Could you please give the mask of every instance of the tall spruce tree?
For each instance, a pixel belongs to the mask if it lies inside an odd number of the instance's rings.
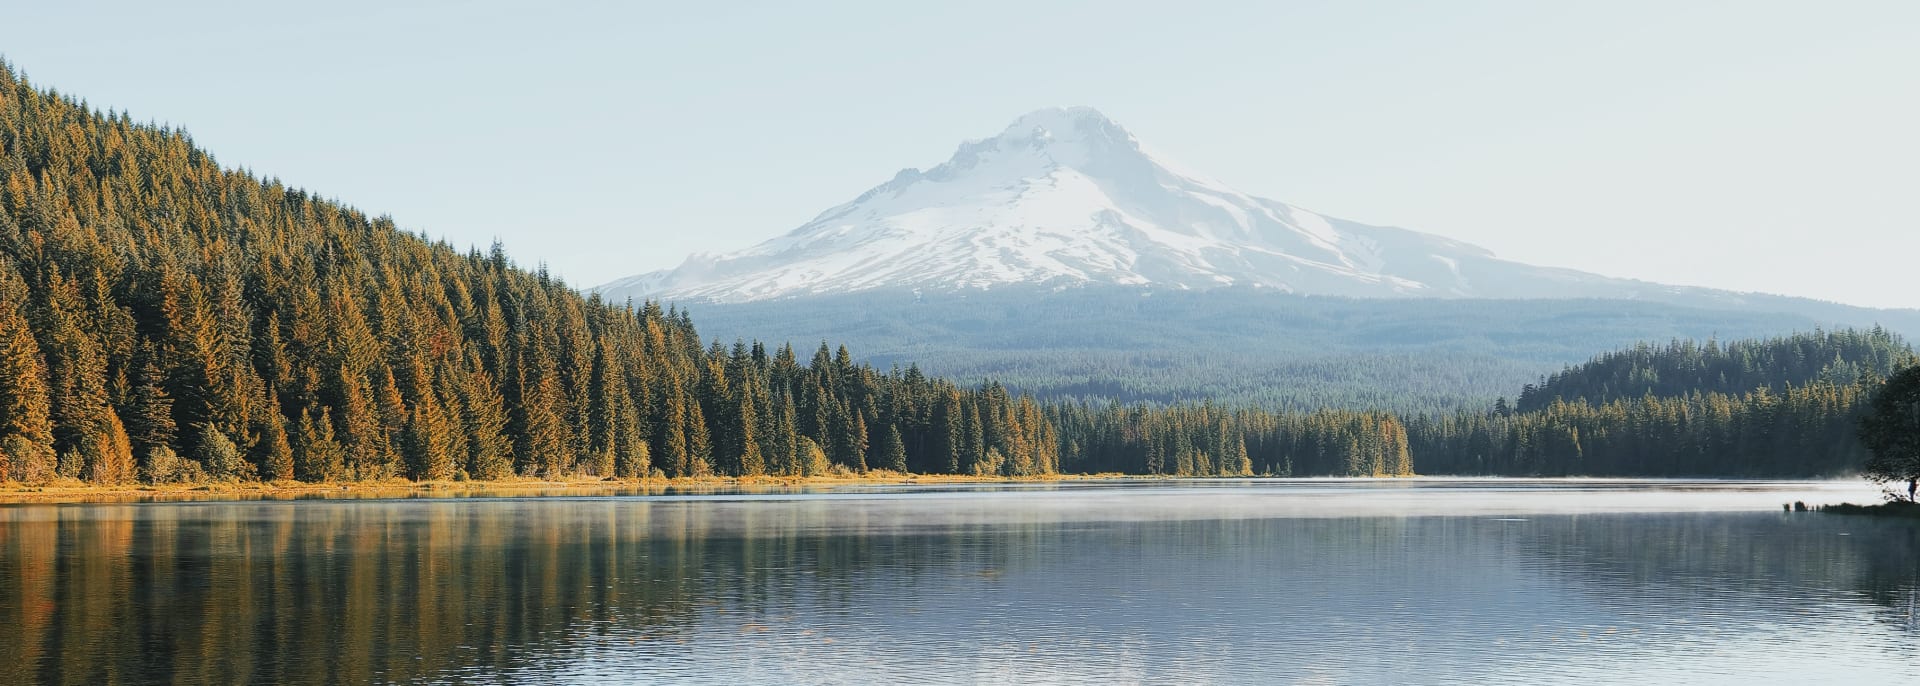
[[[879,450],[881,457],[880,463],[883,468],[899,472],[909,472],[907,455],[904,441],[896,425],[889,424],[880,444]]]
[[[54,462],[52,419],[46,367],[26,316],[28,290],[9,260],[0,258],[0,478],[33,482],[41,481],[51,476]]]

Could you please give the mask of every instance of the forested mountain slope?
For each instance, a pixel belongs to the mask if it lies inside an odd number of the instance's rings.
[[[1523,389],[1516,407],[1523,412],[1542,409],[1556,401],[1584,401],[1595,404],[1645,396],[1674,397],[1697,393],[1743,394],[1763,387],[1777,392],[1822,381],[1848,386],[1864,378],[1884,378],[1915,362],[1914,353],[1901,337],[1878,327],[1868,330],[1819,331],[1763,340],[1738,340],[1724,344],[1712,339],[1701,345],[1692,340],[1674,340],[1663,348],[1645,344],[1601,355],[1586,363],[1569,367]]]
[[[1517,409],[1502,401],[1490,410],[1412,420],[1409,432],[1420,470],[1436,473],[1481,474],[1733,476],[1833,476],[1857,472],[1867,455],[1856,433],[1860,418],[1887,375],[1917,362],[1913,350],[1897,336],[1877,329],[1822,332],[1725,344],[1685,340],[1658,347],[1643,345],[1603,356],[1525,389]]]
[[[872,290],[859,293],[740,303],[686,304],[706,335],[725,341],[756,337],[812,345],[824,339],[844,342],[877,366],[918,364],[927,374],[965,380],[992,378],[1042,399],[1166,403],[1203,400],[1273,409],[1308,410],[1328,407],[1423,412],[1485,407],[1552,372],[1591,359],[1597,351],[1635,346],[1640,341],[1747,339],[1846,326],[1870,327],[1898,311],[1833,308],[1830,320],[1774,311],[1718,310],[1625,300],[1368,299],[1293,295],[1246,289],[1190,291],[1088,286],[1068,289],[1008,288],[963,293]]]

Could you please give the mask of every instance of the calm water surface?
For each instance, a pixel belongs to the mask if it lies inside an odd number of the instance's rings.
[[[1078,483],[1011,487],[869,487],[745,494],[0,506],[0,683],[139,683],[590,682],[763,683],[1920,683],[1920,523],[1780,512],[1781,502],[1872,501],[1872,490],[1840,483],[1418,481]]]

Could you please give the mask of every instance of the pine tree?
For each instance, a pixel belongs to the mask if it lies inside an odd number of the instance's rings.
[[[87,439],[83,451],[87,456],[82,477],[91,483],[108,484],[118,484],[132,482],[137,475],[131,445],[121,421],[111,407],[106,407],[104,411],[100,433]]]
[[[375,478],[384,479],[399,475],[406,470],[407,464],[401,453],[407,443],[405,434],[410,412],[401,394],[391,366],[383,363],[375,365],[370,376],[371,390],[379,426],[379,438],[375,445],[378,451],[375,461]]]
[[[469,430],[468,451],[465,468],[471,478],[485,480],[502,479],[512,473],[514,459],[512,442],[505,434],[508,420],[503,400],[486,371],[482,368],[477,353],[469,353],[469,370],[465,375],[461,394],[464,423]]]
[[[0,259],[0,478],[34,483],[52,476],[54,457],[51,412],[45,364],[26,317],[27,289],[9,260]]]
[[[904,442],[896,425],[889,424],[880,445],[881,464],[884,468],[903,473],[908,471],[907,455]]]
[[[332,481],[344,477],[344,449],[336,439],[329,408],[324,408],[317,419],[308,408],[303,408],[293,436],[292,447],[294,451],[294,475],[297,480],[312,483]]]
[[[936,432],[934,439],[935,448],[933,466],[929,471],[937,471],[950,474],[961,473],[961,456],[964,446],[963,434],[964,426],[958,391],[950,391],[940,403],[937,421],[934,428]]]
[[[410,477],[417,480],[448,480],[453,478],[456,469],[455,442],[453,420],[434,390],[426,364],[416,359],[409,375],[409,395],[414,399],[404,427],[406,458]]]
[[[623,478],[633,478],[647,476],[652,468],[649,444],[640,433],[640,420],[636,410],[631,403],[623,403],[620,410],[618,427],[615,432],[614,455],[614,467],[616,475]]]
[[[977,403],[965,403],[961,435],[962,440],[959,469],[954,473],[966,473],[979,474],[984,472],[977,465],[986,459],[985,439]]]
[[[622,367],[613,356],[613,347],[610,342],[603,339],[596,346],[598,352],[594,367],[593,381],[590,397],[590,429],[592,433],[587,460],[581,470],[586,473],[601,476],[615,475],[622,439],[619,434],[628,429],[622,424],[626,419],[625,405],[629,402],[626,383],[620,376]]]
[[[529,343],[530,359],[522,364],[521,394],[515,406],[519,419],[520,434],[516,463],[522,475],[556,478],[561,475],[568,451],[568,428],[558,408],[563,399],[557,376],[538,343]]]
[[[294,479],[294,459],[292,446],[287,433],[285,417],[277,400],[269,393],[263,405],[264,410],[258,419],[256,433],[260,437],[255,447],[255,462],[261,479],[270,481]]]
[[[129,435],[138,456],[144,460],[147,453],[161,446],[171,446],[175,438],[176,426],[173,416],[173,401],[164,388],[165,379],[159,367],[153,360],[154,353],[150,350],[144,357],[137,376],[137,381],[129,401],[129,414],[126,418],[129,426]]]
[[[370,391],[365,380],[342,365],[336,380],[339,414],[337,435],[344,460],[345,479],[383,479],[381,456],[385,453],[384,438],[377,412],[370,398]]]
[[[846,427],[845,437],[838,443],[844,446],[844,465],[857,472],[864,472],[868,470],[866,455],[869,448],[868,430],[862,413],[843,410],[843,416],[851,416],[851,421],[842,420]]]
[[[708,476],[712,474],[711,459],[711,448],[708,425],[699,403],[695,402],[687,402],[683,404],[686,410],[686,416],[684,423],[686,434],[687,476]]]
[[[800,461],[801,437],[798,432],[795,407],[790,396],[783,394],[775,399],[777,410],[773,413],[774,419],[766,452],[766,468],[768,473],[785,476],[797,476],[804,472]],[[789,356],[792,351],[788,348],[783,351]]]
[[[687,434],[688,426],[687,400],[677,387],[668,388],[659,428],[655,433],[662,462],[659,466],[671,477],[691,476],[693,471]]]
[[[739,397],[731,409],[739,417],[735,434],[738,456],[735,462],[738,466],[736,476],[757,476],[765,473],[765,462],[759,439],[760,432],[757,421],[757,404],[752,385],[744,380],[735,386]]]
[[[107,361],[101,346],[83,329],[82,297],[76,284],[56,271],[49,275],[41,326],[51,339],[48,357],[50,371],[54,446],[59,455],[56,471],[64,477],[81,478],[87,475],[117,475],[131,471],[130,461],[124,470],[116,463],[120,457],[109,434],[118,420],[108,418],[112,415],[107,384]]]

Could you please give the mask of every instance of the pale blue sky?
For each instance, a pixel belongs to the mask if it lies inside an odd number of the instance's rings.
[[[1920,189],[1920,2],[1607,2],[1109,2],[631,3],[368,3],[34,2],[9,7],[0,26],[0,52],[37,82],[143,118],[182,124],[224,164],[250,167],[465,246],[501,238],[524,265],[542,261],[577,286],[677,264],[689,251],[738,249],[787,230],[907,168],[939,164],[962,139],[992,136],[1022,112],[1049,105],[1094,105],[1170,158],[1250,192],[1358,221],[1404,226],[1478,243],[1509,259],[1675,283],[1803,295],[1866,305],[1920,307],[1920,229],[1912,207]]]

